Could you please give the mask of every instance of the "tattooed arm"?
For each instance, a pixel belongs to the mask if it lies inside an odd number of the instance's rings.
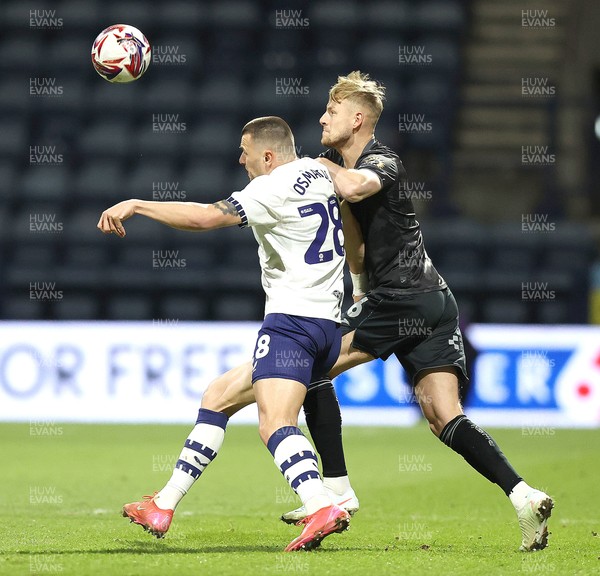
[[[174,228],[191,231],[202,231],[241,224],[241,218],[231,202],[224,200],[211,204],[204,204],[189,202],[160,202],[132,199],[117,204],[103,212],[97,226],[104,233],[114,233],[123,238],[126,233],[122,222],[136,214],[145,216]]]

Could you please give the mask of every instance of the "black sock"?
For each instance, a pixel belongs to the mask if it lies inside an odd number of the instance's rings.
[[[311,384],[309,388],[303,405],[307,424],[313,441],[321,459],[324,477],[335,477],[346,476],[347,472],[342,444],[341,415],[339,404],[332,382],[327,378]]]
[[[495,442],[486,432],[473,423],[464,415],[460,415],[447,423],[439,437],[441,441],[463,457],[473,468],[492,482],[500,486],[507,496],[522,478],[517,474]]]

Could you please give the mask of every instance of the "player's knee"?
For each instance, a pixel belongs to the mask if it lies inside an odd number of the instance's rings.
[[[270,438],[273,433],[273,428],[270,422],[262,420],[260,419],[258,429],[259,435],[263,443],[267,445]]]
[[[429,427],[432,433],[437,437],[439,437],[445,425],[442,420],[434,415],[434,416],[427,417]]]
[[[210,386],[204,392],[202,397],[201,404],[202,408],[206,408],[214,411],[218,411],[216,408],[216,395]]]
[[[209,386],[205,391],[202,398],[201,405],[204,408],[218,412],[224,412],[230,407],[228,402],[227,402],[222,390],[215,386]]]

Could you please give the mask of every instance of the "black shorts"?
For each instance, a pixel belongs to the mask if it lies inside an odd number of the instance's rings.
[[[413,385],[419,372],[436,367],[453,366],[458,369],[460,384],[468,381],[463,343],[458,321],[458,308],[452,292],[447,288],[442,290],[410,295],[385,289],[377,289],[370,292],[346,311],[342,320],[342,329],[344,334],[355,330],[352,346],[384,361],[392,354],[396,355]]]

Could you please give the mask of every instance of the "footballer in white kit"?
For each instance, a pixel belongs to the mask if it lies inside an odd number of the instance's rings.
[[[343,293],[343,274],[344,258],[342,226],[338,203],[328,171],[313,159],[303,158],[279,166],[268,175],[255,177],[243,191],[234,193],[228,199],[238,212],[242,220],[241,226],[250,225],[259,244],[259,255],[262,272],[262,283],[266,294],[265,319],[258,338],[254,356],[252,381],[274,377],[298,380],[308,387],[311,377],[325,376],[324,365],[333,364],[337,358],[330,356],[334,349],[339,353],[339,346],[326,346],[328,353],[324,356],[318,350],[317,336],[327,335],[325,342],[334,341],[339,331]],[[316,354],[313,362],[309,357]]]
[[[270,174],[256,177],[240,192],[233,193],[228,199],[236,208],[242,220],[241,227],[251,226],[259,247],[259,255],[262,272],[262,284],[266,294],[265,314],[282,313],[330,319],[339,322],[343,285],[344,255],[342,225],[338,203],[328,171],[312,158],[302,158],[277,167]]]
[[[327,535],[347,529],[350,518],[348,512],[332,502],[320,475],[314,449],[297,425],[298,414],[311,381],[326,375],[334,364],[340,352],[344,257],[342,223],[337,199],[329,172],[313,159],[296,157],[293,136],[289,127],[280,117],[266,117],[253,120],[242,129],[240,162],[246,169],[251,181],[242,191],[235,192],[226,200],[209,205],[186,202],[153,202],[134,200],[122,202],[103,212],[98,225],[103,232],[126,236],[121,222],[138,213],[179,229],[197,231],[235,225],[252,227],[258,243],[263,287],[266,294],[265,317],[259,332],[253,357],[252,381],[259,412],[259,433],[283,475],[301,499],[307,513],[302,533],[286,547],[286,551],[316,548]],[[153,496],[124,506],[122,514],[159,538],[169,529],[176,506],[217,454],[223,442],[228,415],[200,407],[195,427],[188,436],[168,484]]]

